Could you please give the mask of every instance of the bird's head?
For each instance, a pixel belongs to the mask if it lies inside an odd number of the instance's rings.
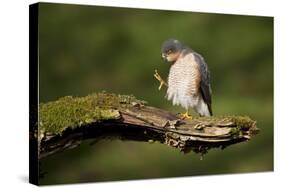
[[[180,55],[180,54],[184,47],[183,46],[178,40],[174,39],[169,39],[164,42],[163,42],[161,51],[163,59],[169,62],[175,62],[178,58]]]

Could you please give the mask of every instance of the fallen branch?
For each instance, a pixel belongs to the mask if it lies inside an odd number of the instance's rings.
[[[65,97],[53,102],[39,104],[39,136],[37,137],[40,149],[39,158],[45,157],[54,153],[78,146],[82,140],[89,139],[98,140],[105,137],[115,137],[119,139],[152,142],[157,141],[179,149],[184,152],[192,151],[196,152],[205,153],[209,149],[215,147],[225,147],[232,144],[248,140],[259,131],[254,120],[244,116],[206,117],[200,117],[185,121],[180,119],[177,115],[161,109],[149,106],[143,101],[137,100],[133,96],[119,95],[104,93],[99,93],[79,98]]]

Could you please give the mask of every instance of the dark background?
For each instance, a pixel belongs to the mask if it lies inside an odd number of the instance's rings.
[[[170,64],[161,60],[160,48],[163,41],[169,38],[174,37],[188,45],[203,56],[207,62],[211,73],[211,79],[213,94],[213,110],[215,115],[247,115],[256,120],[261,131],[253,140],[232,146],[224,150],[216,149],[212,150],[200,161],[200,155],[192,153],[186,155],[173,148],[157,143],[152,144],[106,139],[92,145],[87,141],[77,148],[56,154],[40,161],[40,170],[44,175],[40,180],[40,184],[65,183],[73,183],[93,181],[135,179],[230,173],[237,173],[267,171],[273,171],[273,18],[266,17],[230,15],[136,9],[71,5],[43,3],[39,7],[39,80],[40,102],[47,102],[66,95],[83,96],[95,92],[105,91],[123,94],[132,94],[141,99],[146,100],[149,104],[175,112],[181,112],[185,110],[174,106],[164,98],[166,90],[158,91],[158,82],[153,78],[154,69],[158,69],[162,77],[167,77]]]

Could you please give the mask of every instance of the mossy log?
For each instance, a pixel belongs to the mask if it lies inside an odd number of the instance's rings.
[[[103,92],[82,97],[64,97],[52,102],[39,104],[39,125],[38,132],[35,133],[39,146],[39,159],[54,153],[78,146],[82,140],[89,139],[93,139],[98,140],[104,137],[116,137],[123,140],[129,140],[153,142],[156,141],[179,149],[184,152],[194,151],[204,153],[209,149],[215,147],[225,147],[232,144],[248,140],[259,131],[255,121],[246,116],[197,117],[195,117],[191,120],[182,120],[175,114],[152,106],[148,106],[146,102],[139,100],[132,96],[111,94]]]

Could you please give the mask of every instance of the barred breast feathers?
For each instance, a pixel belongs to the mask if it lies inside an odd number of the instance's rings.
[[[190,53],[186,54],[182,54],[180,58],[171,66],[170,71],[168,78],[168,85],[167,96],[168,100],[172,100],[174,105],[179,105],[179,104],[185,107],[192,106],[193,106],[193,103],[196,103],[196,97],[199,93],[200,77],[199,67],[195,60],[193,53]]]
[[[191,53],[190,53],[183,56],[171,66],[168,79],[168,86],[175,89],[181,87],[187,88],[185,93],[188,95],[194,95],[198,94],[198,92],[200,84],[200,78],[199,65],[195,62],[195,58],[193,54]]]

